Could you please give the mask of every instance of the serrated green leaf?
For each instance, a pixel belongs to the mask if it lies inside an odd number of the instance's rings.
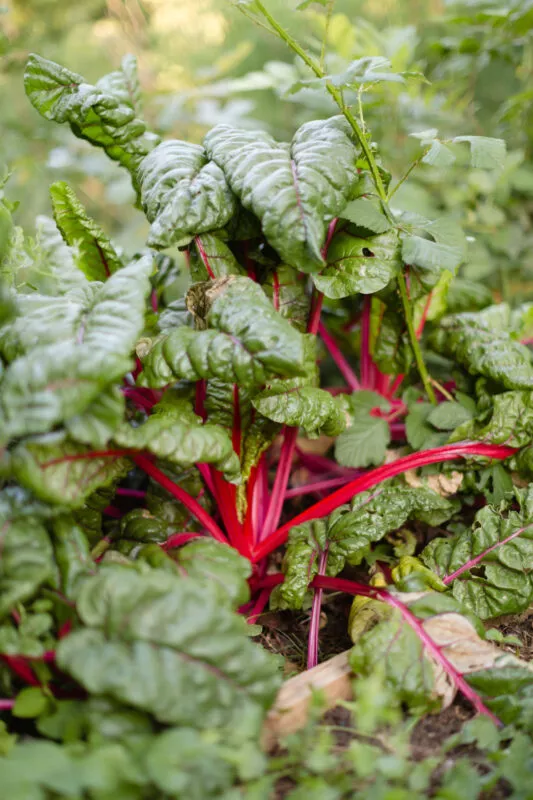
[[[377,234],[383,233],[387,231],[391,228],[391,223],[384,214],[379,203],[367,198],[360,197],[349,202],[342,211],[340,217],[353,223],[358,227],[367,229]]]
[[[448,433],[437,430],[428,420],[428,419],[434,408],[430,403],[416,403],[411,406],[405,420],[406,428],[406,437],[409,444],[414,450],[424,450],[429,449],[443,445],[448,440]]]
[[[452,401],[444,401],[430,411],[425,420],[439,430],[452,430],[464,423],[472,420],[472,413],[458,402]]]
[[[372,409],[390,410],[389,403],[380,395],[372,391],[360,390],[343,399],[345,408],[349,418],[346,430],[340,434],[335,443],[335,457],[340,465],[354,467],[365,466],[382,463],[385,457],[386,449],[390,441],[390,433],[389,426],[385,419],[372,415]]]
[[[344,118],[339,116],[325,121],[309,122],[298,129],[290,145],[276,142],[271,136],[263,132],[238,130],[226,125],[219,125],[209,132],[203,141],[209,157],[221,167],[232,189],[245,207],[251,211],[261,220],[264,234],[285,262],[305,272],[311,272],[324,263],[321,251],[324,245],[329,223],[344,207],[358,179],[356,164],[358,152],[352,141],[350,129]]]
[[[155,570],[142,574],[130,569],[113,567],[104,569],[84,583],[77,602],[78,613],[86,627],[62,639],[57,650],[58,665],[93,693],[110,696],[139,709],[149,711],[161,722],[207,728],[226,726],[242,731],[257,731],[266,708],[272,700],[280,682],[276,659],[249,640],[244,633],[245,623],[219,602],[218,593],[209,590],[208,585]]]
[[[397,273],[401,266],[398,237],[395,230],[377,235],[361,238],[346,232],[341,232],[334,237],[328,249],[328,265],[318,273],[313,275],[313,281],[317,289],[330,298],[337,299],[359,293],[370,294],[383,289]]]
[[[217,164],[209,160],[203,148],[199,145],[177,140],[169,140],[158,145],[139,164],[137,176],[143,208],[151,225],[148,244],[155,247],[168,247],[174,243],[195,235],[222,228],[230,221],[237,208],[236,198],[229,187],[223,172]]]
[[[116,94],[112,93],[108,84],[92,86],[86,83],[83,77],[53,62],[32,53],[25,68],[24,82],[26,93],[32,104],[45,119],[69,124],[74,135],[89,141],[94,145],[103,148],[108,156],[133,172],[141,161],[159,141],[159,137],[147,131],[146,124],[137,117],[130,103],[124,103],[121,90]]]
[[[506,146],[505,141],[501,139],[479,136],[459,136],[451,140],[455,143],[466,142],[470,145],[471,157],[471,163],[474,168],[485,169],[495,169],[502,168],[504,164],[506,153]]]
[[[189,306],[201,311],[209,330],[195,330],[180,328],[157,340],[143,361],[144,371],[142,382],[155,387],[163,386],[179,377],[194,381],[203,378],[215,378],[228,383],[237,383],[245,387],[264,384],[270,375],[293,376],[304,375],[304,337],[276,312],[260,287],[248,278],[230,276],[207,284],[197,284],[195,289],[199,297],[192,296]]]
[[[76,265],[90,281],[98,280],[103,281],[123,266],[122,262],[110,241],[98,224],[88,216],[84,208],[71,188],[64,182],[57,182],[50,187],[50,192],[55,221],[66,243],[77,252]]]

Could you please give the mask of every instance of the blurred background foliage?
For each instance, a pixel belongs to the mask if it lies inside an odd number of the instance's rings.
[[[337,74],[361,56],[379,56],[390,60],[391,72],[423,73],[405,79],[366,85],[363,97],[364,119],[380,149],[382,161],[397,180],[424,151],[412,133],[437,128],[441,138],[467,134],[504,137],[509,151],[504,168],[496,172],[472,169],[461,160],[444,166],[419,164],[394,196],[394,206],[429,216],[446,213],[460,221],[470,238],[470,253],[462,271],[463,279],[482,281],[492,289],[495,298],[521,301],[533,294],[533,0],[465,0],[456,4],[440,0],[324,0],[265,0],[269,9],[309,48],[320,55],[324,37],[328,45],[323,55],[326,71]],[[146,232],[144,217],[131,206],[134,198],[127,174],[65,129],[43,120],[26,100],[21,81],[27,53],[35,51],[80,73],[91,83],[118,66],[125,53],[136,54],[144,95],[144,114],[151,127],[164,136],[200,140],[207,129],[220,122],[251,128],[266,127],[279,139],[287,139],[303,121],[336,113],[324,88],[295,88],[295,84],[310,77],[282,43],[238,13],[228,0],[23,0],[0,0],[0,102],[2,111],[0,161],[10,170],[9,198],[18,201],[17,223],[32,227],[36,215],[50,213],[48,186],[59,178],[69,181],[91,214],[129,251],[142,246]],[[347,93],[345,98],[357,107],[357,92]]]

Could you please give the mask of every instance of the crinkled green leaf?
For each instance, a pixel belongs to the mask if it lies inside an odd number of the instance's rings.
[[[125,423],[114,435],[114,440],[118,445],[127,449],[147,450],[169,462],[186,468],[198,463],[210,463],[225,474],[226,480],[237,481],[240,475],[240,464],[239,459],[233,448],[231,439],[226,431],[220,426],[208,423],[202,424],[201,418],[196,416],[187,402],[183,401],[172,407],[160,409],[155,405],[153,414],[141,425],[134,427]]]
[[[142,204],[146,215],[151,224],[148,244],[157,247],[168,247],[174,243],[192,236],[224,227],[236,211],[236,199],[229,187],[223,172],[217,164],[209,160],[202,146],[179,140],[170,140],[161,143],[140,163],[137,176],[139,184]]]
[[[345,418],[337,401],[331,394],[324,390],[311,386],[291,387],[291,380],[274,382],[253,398],[253,405],[262,415],[275,422],[295,427],[302,427],[310,437],[322,433],[329,436],[335,436],[345,429]]]
[[[121,64],[121,68],[106,75],[98,81],[98,85],[101,89],[118,98],[123,103],[130,106],[138,116],[141,112],[141,89],[138,76],[137,65],[137,60],[135,56],[131,54],[127,54],[122,59]]]
[[[74,251],[66,244],[53,219],[39,214],[36,219],[36,237],[39,250],[42,255],[42,259],[48,267],[51,273],[47,287],[38,287],[38,291],[45,291],[50,294],[55,295],[66,294],[77,288],[83,287],[87,280],[76,264]]]
[[[298,129],[290,145],[277,142],[268,134],[256,131],[238,130],[226,125],[219,125],[210,131],[204,139],[207,155],[222,168],[231,187],[246,209],[250,210],[261,220],[264,234],[286,263],[310,273],[324,263],[321,252],[326,239],[328,224],[343,209],[358,178],[356,167],[358,152],[352,141],[350,129],[345,119],[339,116],[325,121],[308,122]]]
[[[13,452],[13,477],[25,487],[31,490],[38,499],[72,508],[81,508],[89,495],[99,488],[111,485],[124,476],[131,468],[131,461],[127,458],[111,454],[94,457],[92,449],[74,442],[61,433],[39,436],[18,445]]]
[[[530,444],[533,434],[533,391],[510,391],[495,395],[492,399],[492,407],[483,411],[473,419],[462,424],[451,435],[449,441],[453,442],[467,439],[478,440],[489,443],[504,444],[514,447],[522,448]]]
[[[197,284],[194,288],[198,294],[192,296],[188,305],[209,329],[205,330],[178,329],[158,339],[143,359],[144,373],[142,379],[143,385],[163,386],[179,377],[194,381],[203,378],[216,378],[224,382],[237,383],[245,387],[264,384],[269,375],[294,376],[305,374],[304,361],[304,340],[300,333],[275,311],[260,287],[248,278],[231,276],[206,284]]]
[[[492,379],[508,389],[533,388],[533,366],[530,352],[526,346],[513,339],[510,334],[498,327],[498,321],[490,307],[480,312],[463,313],[444,317],[430,336],[430,344],[438,353],[455,359],[473,375],[480,375]]]
[[[190,252],[190,271],[193,282],[205,281],[211,277],[220,278],[229,275],[242,275],[244,272],[227,244],[215,234],[206,233],[194,237]]]
[[[117,92],[109,80],[95,86],[85,83],[83,77],[53,62],[32,53],[27,62],[24,79],[25,89],[31,103],[45,119],[69,124],[74,135],[104,149],[107,155],[131,171],[135,170],[141,161],[159,141],[159,137],[147,131],[146,124],[137,117],[130,102],[124,102],[122,87]]]
[[[172,553],[173,557],[187,575],[200,583],[204,582],[209,584],[211,589],[220,596],[221,601],[230,603],[233,608],[237,608],[247,602],[249,598],[249,589],[247,581],[251,573],[251,566],[249,561],[243,557],[234,549],[209,538],[203,538],[194,540]]]
[[[327,574],[336,575],[341,571],[345,564],[358,565],[369,551],[371,543],[378,541],[388,533],[397,530],[409,519],[419,519],[433,525],[439,524],[450,517],[455,509],[455,505],[426,486],[416,488],[386,485],[377,490],[358,494],[349,506],[342,506],[324,520],[317,520],[297,526],[290,531],[282,569],[287,577],[278,590],[278,595],[289,608],[301,608],[308,584],[317,573],[319,556],[328,542]]]
[[[363,238],[348,232],[340,232],[333,239],[328,249],[328,265],[312,277],[317,289],[330,298],[337,299],[359,293],[370,294],[383,289],[397,273],[401,267],[398,236],[396,231],[391,231]]]
[[[404,319],[397,309],[386,307],[379,319],[379,326],[372,353],[372,358],[380,370],[386,374],[408,374],[414,361],[408,338]]]
[[[453,573],[471,563],[471,567],[462,572],[451,584],[454,596],[467,608],[483,619],[517,612],[527,608],[533,598],[533,583],[530,573],[533,556],[533,489],[515,490],[521,507],[519,512],[511,510],[506,517],[489,505],[477,511],[473,527],[451,538],[435,538],[425,548],[421,556],[424,562],[442,578]],[[523,532],[509,539],[517,531]]]
[[[207,728],[226,726],[240,730],[257,731],[265,710],[272,701],[280,682],[276,659],[248,639],[245,634],[245,623],[219,601],[218,594],[203,582],[175,577],[165,572],[154,570],[141,574],[130,568],[102,568],[99,574],[83,583],[77,603],[78,613],[85,627],[62,639],[58,646],[57,657],[60,668],[72,675],[91,693],[110,696],[141,710],[149,711],[161,722]]]
[[[124,375],[131,366],[131,354],[144,323],[145,299],[149,290],[148,278],[152,268],[152,258],[144,257],[116,273],[96,291],[91,301],[85,306],[79,300],[66,321],[52,328],[48,338],[49,343],[35,346],[26,354],[14,360],[6,370],[1,383],[0,414],[7,434],[13,436],[45,432],[61,421],[79,415],[93,403],[104,388]],[[39,296],[33,296],[34,316],[27,319],[33,335],[46,327],[46,312],[39,308]],[[68,298],[54,298],[50,305],[59,317],[62,300],[68,306]],[[28,332],[25,345],[29,349],[32,334]],[[54,333],[58,340],[51,344]]]
[[[361,390],[348,397],[343,398],[345,408],[349,418],[346,430],[342,432],[335,442],[335,457],[340,465],[352,467],[360,467],[381,464],[385,457],[387,447],[390,441],[390,430],[387,421],[381,417],[372,415],[372,409],[390,410],[388,402],[383,400],[382,396],[368,390]]]
[[[44,583],[53,581],[55,574],[54,554],[47,530],[37,518],[29,516],[14,519],[5,507],[0,510],[0,547],[2,556],[0,560],[0,618],[5,617],[19,603],[30,599]]]
[[[114,432],[121,426],[125,412],[125,398],[118,386],[110,386],[103,391],[97,397],[81,414],[66,420],[65,427],[71,438],[83,444],[89,444],[96,448],[102,448],[112,439]]]
[[[64,182],[57,182],[50,187],[50,191],[55,221],[66,243],[77,252],[76,262],[78,267],[90,281],[95,280],[103,281],[123,266],[122,262],[110,241],[98,224],[88,216],[84,208],[71,188]]]

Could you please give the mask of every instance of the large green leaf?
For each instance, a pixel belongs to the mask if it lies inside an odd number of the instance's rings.
[[[442,578],[459,570],[460,574],[451,584],[454,596],[467,608],[483,619],[518,612],[528,607],[533,597],[533,581],[530,574],[533,555],[533,488],[516,491],[521,511],[510,511],[506,517],[489,505],[477,511],[473,527],[448,539],[440,537],[432,540],[422,553],[423,561]]]
[[[360,293],[371,294],[384,288],[395,277],[402,265],[400,255],[398,233],[393,230],[366,238],[346,232],[341,232],[334,237],[328,249],[327,266],[318,273],[313,275],[313,281],[317,289],[330,298],[337,299]]]
[[[151,224],[148,244],[157,247],[168,247],[174,243],[196,235],[225,227],[236,211],[236,199],[229,187],[223,172],[217,164],[209,160],[202,146],[179,140],[170,140],[159,144],[139,165],[137,177],[140,186],[141,200],[146,215]]]
[[[98,224],[88,216],[84,208],[71,188],[65,182],[57,182],[50,187],[50,191],[55,221],[66,243],[77,252],[77,266],[86,276],[90,280],[96,280],[103,281],[123,266],[118,254],[108,238]]]
[[[312,521],[293,528],[289,535],[283,566],[287,578],[277,591],[286,607],[301,608],[309,582],[317,573],[320,553],[328,543],[327,574],[336,575],[341,571],[345,564],[358,565],[369,551],[371,543],[378,541],[388,533],[397,530],[409,519],[419,519],[430,524],[438,524],[450,517],[455,508],[453,504],[426,486],[416,488],[386,485],[376,491],[365,492],[357,495],[349,506],[342,506],[325,519]]]
[[[81,76],[53,62],[32,53],[27,62],[24,79],[26,93],[32,104],[45,119],[61,123],[68,123],[76,136],[88,140],[92,144],[103,148],[108,156],[133,172],[141,161],[159,141],[159,137],[147,131],[146,124],[138,118],[129,101],[125,102],[122,87],[116,90],[116,84],[105,79],[94,86],[87,84]]]
[[[466,249],[466,239],[461,229],[451,220],[444,218],[432,221],[419,218],[414,215],[405,215],[402,219],[402,228],[407,231],[402,234],[402,257],[404,262],[411,266],[423,287],[429,290],[435,286],[444,272],[454,274],[464,258]]]
[[[109,455],[93,455],[92,449],[69,440],[63,433],[52,433],[40,437],[36,437],[18,445],[13,451],[12,462],[13,477],[35,494],[38,499],[72,508],[81,508],[86,500],[96,489],[113,484],[125,475],[132,467],[129,458],[115,456],[111,450]]]
[[[66,319],[61,320],[61,310],[69,306],[69,296],[56,298],[40,307],[40,296],[32,296],[33,312],[24,316],[28,327],[22,336],[24,347],[30,351],[13,361],[6,370],[1,383],[0,415],[5,433],[12,436],[45,432],[61,421],[80,414],[95,400],[105,387],[122,377],[132,367],[131,354],[144,324],[145,299],[150,287],[148,279],[152,269],[152,258],[144,257],[117,272],[89,298],[84,291],[76,296]],[[32,338],[47,329],[46,306],[56,314],[50,321],[44,344],[38,344]]]
[[[55,559],[60,576],[60,590],[68,598],[74,598],[83,580],[96,572],[96,567],[92,558],[88,541],[83,531],[76,523],[72,516],[64,515],[55,519],[52,526],[52,537]]]
[[[231,438],[223,427],[213,424],[202,424],[201,418],[196,416],[187,401],[176,402],[173,407],[163,406],[161,410],[155,405],[153,414],[141,425],[134,427],[125,423],[114,435],[114,441],[120,446],[128,449],[147,450],[171,463],[187,468],[199,463],[210,463],[225,474],[226,480],[235,481],[240,478],[240,461],[232,446]]]
[[[264,234],[285,262],[306,272],[313,272],[324,263],[321,251],[324,246],[329,222],[340,213],[358,179],[356,164],[358,152],[350,137],[350,129],[345,119],[339,116],[325,121],[308,122],[297,130],[290,145],[277,142],[268,134],[256,131],[239,130],[226,125],[218,125],[206,135],[204,143],[208,156],[222,168],[232,189],[245,207],[250,210],[261,220]]]
[[[294,376],[305,374],[304,359],[304,337],[275,311],[258,284],[245,277],[229,277],[205,284],[196,284],[188,299],[188,304],[202,325],[208,326],[207,330],[176,329],[158,339],[143,359],[144,371],[141,383],[155,387],[163,386],[178,378],[193,380],[204,378],[215,378],[228,383],[238,383],[245,387],[264,384],[269,375]]]
[[[7,616],[17,603],[23,602],[32,597],[43,583],[53,581],[55,577],[54,554],[48,533],[42,522],[30,515],[15,518],[9,503],[0,502],[0,618]]]
[[[492,379],[508,389],[527,389],[533,387],[533,366],[530,352],[527,347],[514,339],[503,327],[505,320],[499,312],[496,316],[493,312],[494,306],[479,312],[464,313],[444,317],[430,336],[430,344],[439,353],[455,359],[473,375],[480,375]],[[509,315],[507,308],[507,320]]]
[[[61,640],[57,652],[58,666],[75,678],[91,693],[113,697],[134,707],[152,713],[160,722],[206,728],[226,726],[242,731],[257,731],[265,710],[272,701],[280,682],[276,659],[248,639],[245,632],[245,622],[221,603],[217,592],[210,589],[208,584],[189,578],[181,578],[156,570],[140,573],[133,568],[102,568],[98,575],[84,582],[77,603],[78,614],[86,627]]]
[[[495,395],[492,399],[492,407],[481,412],[478,416],[458,426],[451,435],[449,441],[454,442],[469,439],[521,448],[530,444],[533,436],[533,391],[510,391]]]

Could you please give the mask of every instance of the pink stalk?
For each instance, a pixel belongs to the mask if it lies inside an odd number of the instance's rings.
[[[325,589],[331,589],[353,595],[360,595],[375,598],[398,610],[406,623],[410,626],[434,660],[440,664],[453,681],[456,687],[472,704],[477,712],[487,716],[498,725],[502,725],[500,721],[487,707],[476,692],[469,685],[463,676],[451,663],[423,627],[423,622],[415,616],[409,608],[396,597],[384,589],[373,587],[339,578],[316,576],[309,586]]]
[[[327,472],[340,474],[345,476],[347,480],[351,477],[355,477],[359,474],[359,470],[341,466],[334,461],[325,457],[311,453],[307,453],[297,446],[296,450],[300,463],[313,473],[320,474]]]
[[[113,518],[118,519],[122,518],[123,512],[119,509],[113,505],[109,505],[102,510],[104,514]]]
[[[315,667],[318,663],[318,646],[321,610],[322,598],[323,593],[321,588],[315,588],[314,592],[308,638],[307,670]],[[324,576],[326,568],[329,545],[328,542],[320,556],[318,571],[318,576]]]
[[[216,496],[214,485],[212,477],[211,469],[209,465],[204,463],[200,463],[196,465],[208,489],[215,499],[217,499]]]
[[[294,428],[284,427],[284,437],[273,488],[267,514],[261,530],[258,536],[258,541],[260,542],[271,534],[275,529],[279,523],[283,507],[283,502],[291,468],[293,456],[295,449],[298,432],[298,428]]]
[[[161,548],[166,551],[167,550],[179,547],[196,538],[204,538],[202,534],[194,532],[176,532],[178,533],[171,534],[166,541],[161,544]]]
[[[146,456],[139,454],[134,457],[135,463],[186,507],[201,523],[217,541],[226,544],[228,543],[224,534],[214,520],[196,500],[184,490],[177,485],[152,463],[152,461]]]
[[[372,388],[372,362],[370,352],[370,320],[371,298],[366,296],[363,301],[363,308],[361,322],[361,338],[360,361],[360,366],[361,386],[366,389]]]
[[[120,496],[136,498],[140,499],[144,499],[146,496],[146,491],[142,490],[137,490],[125,488],[116,488],[116,494]]]
[[[31,686],[41,686],[40,681],[37,679],[32,670],[26,663],[25,659],[19,656],[11,656],[3,654],[0,654],[0,658],[22,681]]]
[[[15,700],[13,699],[0,699],[0,711],[3,711],[12,709],[15,704]]]
[[[478,564],[491,552],[504,545],[518,536],[526,530],[532,527],[532,524],[519,529],[504,539],[491,546],[477,556],[471,559],[452,573],[444,578],[443,581],[446,585],[452,582],[463,573],[473,568]]]
[[[285,493],[285,499],[288,499],[316,492],[324,491],[344,485],[347,480],[345,476],[340,476],[329,480],[315,481],[289,489]],[[361,473],[363,471],[359,470],[357,472]]]
[[[481,456],[493,459],[505,459],[514,454],[517,449],[501,445],[490,445],[474,442],[462,442],[411,454],[367,472],[309,508],[285,524],[258,545],[253,554],[253,562],[259,561],[285,542],[292,527],[307,521],[325,516],[340,506],[350,501],[354,496],[406,471],[428,465],[470,456]]]
[[[356,391],[361,388],[361,384],[340,349],[337,343],[326,328],[322,322],[319,322],[318,331],[332,358],[351,391]]]
[[[314,290],[312,294],[310,315],[308,325],[307,332],[316,335],[318,331],[324,295],[321,293]]]

